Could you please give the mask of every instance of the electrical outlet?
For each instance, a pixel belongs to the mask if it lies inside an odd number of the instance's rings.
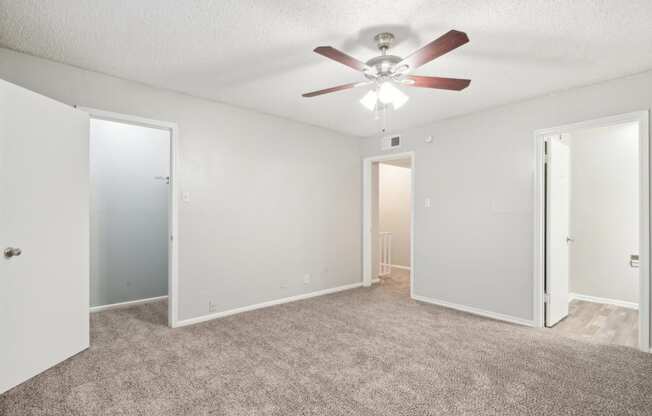
[[[311,275],[309,274],[305,274],[303,278],[304,285],[305,284],[309,284],[311,281]]]
[[[216,304],[211,301],[209,301],[208,308],[209,313],[213,313],[217,311],[218,307],[217,304]]]

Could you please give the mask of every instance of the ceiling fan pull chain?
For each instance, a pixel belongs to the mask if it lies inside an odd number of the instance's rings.
[[[387,128],[387,105],[383,105],[382,109],[381,122],[381,132],[384,133],[386,132]]]

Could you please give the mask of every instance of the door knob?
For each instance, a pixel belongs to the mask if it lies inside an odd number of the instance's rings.
[[[7,247],[4,251],[4,254],[5,258],[11,258],[15,256],[19,256],[23,253],[22,252],[20,248]]]

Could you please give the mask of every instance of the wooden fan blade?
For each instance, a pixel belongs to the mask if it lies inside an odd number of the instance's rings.
[[[359,71],[364,71],[370,69],[366,64],[334,48],[329,46],[321,46],[314,49],[314,53],[315,52],[330,59],[334,60],[352,68]]]
[[[439,77],[435,77],[411,75],[407,77],[403,84],[416,87],[452,90],[462,90],[468,86],[472,81],[467,79],[462,79]]]
[[[408,65],[410,70],[417,68],[422,65],[459,47],[470,41],[466,33],[454,30],[451,30],[445,34],[416,51],[401,61],[396,67],[400,67],[403,65]]]
[[[348,89],[351,89],[359,86],[369,84],[366,82],[359,82],[357,83],[353,83],[345,84],[329,88],[302,94],[303,97],[312,97],[330,93]]]

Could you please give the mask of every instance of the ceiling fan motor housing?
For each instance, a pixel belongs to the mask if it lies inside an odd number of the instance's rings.
[[[378,48],[382,54],[367,61],[366,64],[372,70],[364,72],[365,77],[370,80],[383,81],[395,78],[397,74],[396,67],[397,64],[402,61],[402,58],[394,55],[388,55],[387,52],[389,48],[394,44],[395,37],[392,33],[384,32],[376,35],[374,38]]]
[[[382,80],[391,78],[395,74],[394,67],[402,60],[400,57],[392,55],[381,55],[371,59],[366,62],[367,66],[371,68],[371,70],[364,73],[365,77],[370,80]]]

